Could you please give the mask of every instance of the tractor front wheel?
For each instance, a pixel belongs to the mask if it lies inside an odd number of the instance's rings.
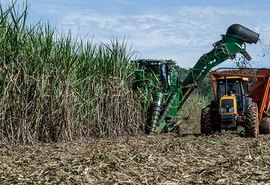
[[[209,107],[205,107],[207,108],[202,109],[201,116],[201,134],[209,135],[210,134],[213,132],[212,121],[211,109]]]
[[[270,118],[266,117],[262,118],[262,119],[260,123],[259,130],[260,134],[270,134]]]
[[[250,137],[257,138],[259,134],[259,129],[258,112],[258,108],[256,103],[252,102],[252,103],[249,108],[246,115],[247,121],[245,125],[245,135],[246,137]]]

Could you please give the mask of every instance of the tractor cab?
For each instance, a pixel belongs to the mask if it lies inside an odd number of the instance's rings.
[[[226,112],[243,111],[244,105],[244,100],[246,97],[248,93],[248,78],[234,76],[232,77],[222,77],[218,79],[216,79],[217,83],[217,97],[216,97],[219,102],[221,108],[222,108],[220,112]],[[231,111],[234,109],[230,109],[228,108],[232,106],[234,106],[235,110]]]
[[[223,128],[230,127],[234,127],[236,126],[236,122],[238,118],[242,118],[241,116],[247,111],[249,103],[248,92],[249,94],[249,79],[245,77],[233,76],[230,76],[226,77],[222,77],[215,79],[216,81],[214,84],[216,85],[215,90],[216,88],[216,99],[215,101],[218,106],[218,110],[219,120],[221,122],[225,122],[225,124],[221,124],[222,129]]]

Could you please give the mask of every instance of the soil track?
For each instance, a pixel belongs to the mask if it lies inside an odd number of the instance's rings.
[[[0,184],[112,184],[217,184],[264,184],[270,181],[270,136],[263,135],[258,139],[243,138],[236,134],[228,134],[214,135],[206,137],[200,136],[191,136],[177,137],[173,135],[163,134],[165,135],[153,136],[130,137],[112,140],[93,140],[68,143],[51,144],[30,146],[11,146],[2,144],[0,148]]]

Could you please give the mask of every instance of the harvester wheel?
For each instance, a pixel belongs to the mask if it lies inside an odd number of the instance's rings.
[[[211,134],[213,130],[212,126],[211,117],[212,119],[211,111],[209,107],[205,107],[207,108],[202,109],[201,116],[201,134],[203,134],[207,135]]]
[[[246,115],[247,121],[245,125],[245,135],[246,137],[250,137],[257,138],[259,134],[259,129],[258,112],[258,108],[256,103],[252,102],[252,103],[249,108]]]
[[[260,123],[259,130],[260,134],[270,134],[270,118],[266,117],[262,118],[262,119]]]

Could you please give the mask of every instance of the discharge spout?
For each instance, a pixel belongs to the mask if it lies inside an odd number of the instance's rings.
[[[234,37],[248,43],[252,44],[252,43],[256,44],[259,39],[259,34],[239,24],[233,24],[227,29],[226,36],[229,36]]]

